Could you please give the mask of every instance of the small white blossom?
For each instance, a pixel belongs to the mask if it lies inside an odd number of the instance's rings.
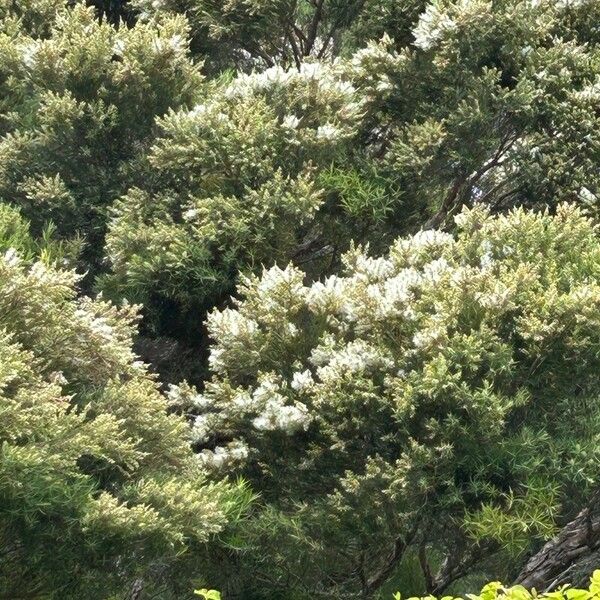
[[[126,44],[124,40],[120,39],[116,39],[113,44],[113,53],[118,56],[122,56],[125,50],[126,46]]]
[[[421,15],[416,26],[413,31],[413,35],[415,39],[414,45],[419,48],[426,51],[435,46],[445,33],[452,31],[456,28],[456,22],[451,18],[447,14],[439,3],[435,2],[427,7],[425,11]]]
[[[37,55],[40,49],[41,45],[39,41],[33,41],[27,44],[26,44],[21,47],[21,55],[23,64],[28,68],[31,69],[36,65]]]
[[[295,129],[299,126],[300,122],[300,119],[295,115],[291,115],[291,114],[285,116],[282,122],[282,126],[285,128],[290,129]]]
[[[334,125],[328,123],[324,125],[317,128],[316,135],[318,139],[328,141],[335,141],[342,136],[342,132],[339,128]]]
[[[198,217],[199,213],[198,209],[192,208],[187,210],[183,213],[183,217],[185,221],[193,221]]]
[[[310,370],[304,370],[306,371],[294,373],[291,384],[291,388],[296,391],[301,392],[306,390],[310,388],[314,383]]]
[[[20,258],[15,248],[9,248],[4,254],[3,259],[7,266],[12,267],[17,266],[20,262]]]
[[[284,400],[282,396],[271,398],[266,404],[261,414],[252,421],[254,428],[260,431],[273,431],[278,430],[290,435],[298,431],[307,429],[311,420],[305,405],[298,402],[293,405],[283,404]]]

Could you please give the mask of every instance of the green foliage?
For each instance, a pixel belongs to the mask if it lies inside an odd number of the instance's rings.
[[[106,249],[113,273],[101,280],[100,287],[111,296],[145,303],[150,321],[158,327],[169,319],[160,308],[175,303],[182,318],[179,331],[191,330],[189,318],[203,319],[206,309],[219,303],[233,291],[239,271],[253,271],[262,265],[307,255],[313,247],[302,247],[315,228],[314,216],[324,200],[316,175],[348,147],[360,115],[360,106],[353,102],[354,90],[340,79],[332,69],[320,64],[307,64],[301,72],[286,72],[278,68],[213,85],[204,101],[189,111],[172,112],[158,121],[162,133],[150,151],[148,161],[158,175],[141,187],[133,188],[115,204]]]
[[[411,26],[425,6],[424,0],[316,0],[227,0],[223,2],[212,0],[163,0],[159,2],[147,0],[135,0],[134,4],[138,9],[141,20],[157,15],[177,13],[189,15],[192,32],[192,49],[207,58],[209,71],[214,72],[233,67],[243,70],[271,67],[277,64],[287,67],[298,66],[309,58],[327,58],[363,46],[364,40],[379,39],[384,32],[392,32],[399,43],[409,40]]]
[[[462,585],[509,577],[529,553],[579,510],[597,484],[599,471],[600,247],[597,227],[600,186],[600,3],[592,0],[123,0],[0,0],[0,596],[8,598],[185,598],[191,595],[258,600],[383,597],[399,587],[418,593]],[[471,598],[525,600],[537,594],[496,585]],[[562,590],[547,598],[578,600],[594,591]],[[151,376],[136,351],[160,377]]]
[[[589,589],[578,589],[565,585],[551,592],[538,593],[534,588],[530,591],[519,585],[508,587],[503,586],[500,582],[491,582],[484,586],[479,594],[467,594],[466,597],[470,600],[532,600],[536,599],[545,600],[592,600],[597,598],[600,594],[600,570],[595,570],[592,575],[590,581]],[[407,600],[435,600],[435,596],[425,596],[420,598],[414,597]],[[445,596],[440,600],[463,600],[459,598],[451,596]],[[403,598],[399,592],[394,595],[394,600],[400,600]]]
[[[69,9],[59,2],[33,4],[8,3],[0,14],[0,196],[4,201],[19,206],[39,234],[47,221],[54,220],[59,236],[70,238],[80,233],[87,238],[86,265],[97,269],[101,256],[107,206],[141,175],[137,159],[152,133],[155,116],[191,101],[201,80],[198,68],[189,59],[187,51],[187,26],[183,17],[174,17],[150,24],[119,28],[97,21],[92,10],[78,4]],[[31,19],[18,18],[26,13]]]
[[[114,591],[123,590],[135,576],[151,579],[154,561],[176,566],[191,547],[202,555],[202,547],[236,515],[247,498],[243,489],[207,481],[189,446],[186,422],[166,412],[166,401],[131,350],[136,310],[132,306],[117,308],[99,299],[76,298],[77,275],[69,271],[61,271],[41,262],[25,263],[12,248],[0,257],[0,443],[0,547],[3,557],[0,573],[0,589],[3,597],[39,596],[55,598],[105,598]]]
[[[261,547],[260,556],[251,557],[251,572],[266,570],[275,587],[292,573],[303,573],[297,584],[307,590],[327,589],[332,598],[348,593],[371,593],[383,582],[377,574],[402,540],[396,560],[414,543],[454,557],[478,547],[482,557],[499,548],[518,553],[554,533],[558,515],[579,505],[598,473],[598,408],[600,320],[600,245],[594,224],[575,208],[561,204],[555,216],[516,210],[495,219],[481,207],[457,215],[458,236],[429,230],[394,242],[387,257],[371,258],[359,247],[345,255],[345,274],[306,285],[303,272],[294,267],[267,269],[261,277],[246,278],[238,290],[244,300],[209,315],[208,329],[215,342],[209,360],[215,375],[198,397],[190,389],[174,389],[198,412],[192,432],[207,467],[216,474],[236,472],[248,477],[264,501],[265,510],[248,528],[249,544]]]
[[[38,258],[45,263],[52,264],[56,263],[62,266],[75,266],[81,251],[81,240],[75,237],[69,241],[56,240],[54,225],[48,224],[44,229],[39,237],[34,239],[31,235],[29,222],[22,218],[18,210],[10,205],[0,204],[0,253],[17,252],[22,259],[28,261]]]
[[[595,205],[598,192],[596,144],[597,120],[595,95],[599,56],[596,45],[578,24],[587,3],[574,7],[552,2],[533,3],[516,1],[435,2],[429,6],[413,29],[414,43],[398,50],[388,37],[357,52],[349,63],[348,77],[368,99],[366,125],[369,136],[376,126],[383,154],[379,169],[403,191],[403,202],[410,212],[418,211],[418,225],[437,212],[431,224],[440,225],[463,204],[479,200],[501,210],[513,205],[552,205],[565,200]]]

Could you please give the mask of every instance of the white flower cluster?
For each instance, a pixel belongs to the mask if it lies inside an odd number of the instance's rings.
[[[390,257],[395,263],[413,265],[419,263],[421,259],[431,251],[453,245],[455,241],[452,235],[438,230],[429,229],[418,232],[410,238],[402,238],[396,241],[393,245],[390,252]]]
[[[278,430],[290,435],[298,431],[307,429],[311,421],[307,408],[301,401],[290,405],[280,392],[281,388],[277,380],[272,376],[264,376],[252,395],[254,403],[261,407],[258,416],[253,419],[252,423],[255,429],[262,431],[273,431]]]
[[[290,112],[281,117],[281,127],[288,132],[290,143],[315,143],[320,144],[338,142],[351,134],[355,125],[364,113],[364,98],[358,94],[353,84],[347,80],[342,69],[323,62],[306,63],[299,69],[284,69],[278,65],[260,72],[241,74],[229,84],[223,92],[224,98],[235,101],[260,96],[268,98],[269,103],[277,112],[285,110]],[[310,105],[313,112],[305,113]]]
[[[491,4],[485,0],[458,0],[449,7],[444,3],[438,0],[434,0],[421,15],[417,24],[413,30],[414,46],[426,51],[434,47],[449,33],[453,32],[458,28],[459,20],[483,13]]]
[[[456,23],[447,13],[443,6],[438,2],[432,2],[421,15],[417,24],[413,31],[414,40],[414,45],[419,48],[426,51],[434,47],[445,33],[453,31],[456,27]]]
[[[300,124],[300,119],[295,115],[290,114],[285,116],[282,122],[282,126],[286,129],[294,130],[297,129]]]
[[[234,440],[226,446],[218,446],[211,450],[206,449],[197,455],[198,459],[204,468],[217,471],[230,466],[236,463],[244,462],[249,456],[249,450],[247,445],[241,440]]]
[[[393,42],[389,36],[385,34],[380,41],[369,41],[365,47],[360,49],[354,53],[348,64],[358,73],[362,71],[364,75],[368,75],[372,74],[366,68],[374,63],[385,64],[389,64],[391,60],[400,56],[393,50]]]
[[[18,265],[21,261],[20,257],[17,251],[13,248],[9,248],[3,255],[3,259],[6,265],[10,267],[14,267]]]
[[[297,299],[303,299],[306,293],[306,289],[302,283],[302,273],[290,264],[285,269],[275,266],[269,269],[264,269],[262,276],[255,285],[255,289],[260,298],[265,300],[267,311],[270,307],[275,308],[275,304],[280,304],[274,299],[282,296],[290,300]]]
[[[331,353],[327,364],[318,368],[317,373],[320,380],[325,383],[335,382],[341,377],[346,374],[355,374],[367,372],[371,372],[375,370],[387,370],[393,367],[394,361],[379,348],[371,345],[363,340],[356,340],[347,344],[337,351]]]
[[[282,431],[288,434],[292,434],[300,430],[307,429],[310,422],[307,409],[301,402],[294,405],[285,405],[274,398],[268,401],[263,412],[253,420],[253,426],[260,431]]]
[[[333,314],[342,312],[346,302],[347,279],[333,275],[327,278],[323,282],[317,281],[312,285],[307,295],[307,305],[314,313],[328,313]]]
[[[355,256],[354,267],[357,275],[364,275],[370,280],[380,281],[385,279],[391,275],[394,270],[394,264],[388,259],[382,257],[372,258],[362,253]]]
[[[379,97],[393,90],[394,86],[390,74],[399,75],[407,61],[407,53],[399,53],[395,50],[393,42],[386,33],[379,42],[370,41],[367,46],[359,50],[348,60],[340,63],[340,67],[353,81],[367,97]]]
[[[412,341],[415,348],[419,350],[427,349],[437,343],[444,336],[445,332],[441,326],[432,326],[419,331],[414,334]]]
[[[330,123],[326,123],[326,124],[317,128],[316,132],[316,136],[318,140],[320,140],[329,142],[336,141],[344,136],[344,131],[340,128]]]
[[[209,358],[209,364],[212,370],[218,372],[226,368],[227,357],[234,356],[239,353],[243,354],[247,345],[251,344],[259,333],[258,322],[245,316],[238,311],[228,308],[221,311],[212,311],[207,318],[207,323],[213,337],[218,338],[221,342],[220,346],[212,349]]]
[[[192,441],[196,443],[204,443],[208,441],[212,433],[215,429],[215,426],[219,424],[221,420],[213,412],[196,416],[193,423],[191,433]]]
[[[100,316],[97,316],[88,310],[80,308],[80,309],[75,310],[73,317],[79,321],[79,326],[86,327],[89,331],[107,341],[113,341],[114,331],[112,326],[107,323],[106,319]]]
[[[348,97],[349,102],[355,95],[356,91],[353,85],[339,77],[335,69],[323,62],[304,62],[299,69],[285,69],[280,66],[274,66],[263,71],[239,75],[228,87],[225,91],[225,96],[231,99],[250,96],[256,93],[269,93],[282,88],[288,88],[299,85],[304,87],[308,84],[316,85],[320,91]]]
[[[157,54],[162,54],[168,51],[171,51],[177,54],[181,54],[187,52],[187,42],[184,37],[178,34],[174,34],[167,39],[157,36],[152,39],[152,49]]]
[[[313,377],[311,371],[307,369],[307,370],[300,372],[294,372],[290,386],[294,390],[301,393],[305,391],[309,390],[314,386],[314,382]]]
[[[199,410],[205,410],[212,404],[212,400],[208,398],[204,395],[197,392],[196,389],[186,383],[183,383],[178,385],[170,384],[166,394],[167,400],[170,405],[178,407],[193,408]]]
[[[596,105],[600,100],[600,77],[596,77],[594,83],[588,85],[579,91],[575,92],[576,97],[577,97],[584,101],[588,102],[592,102]]]
[[[22,45],[20,48],[21,55],[21,59],[25,67],[31,69],[35,67],[37,59],[37,56],[41,47],[41,42],[36,40],[32,40],[32,41]]]

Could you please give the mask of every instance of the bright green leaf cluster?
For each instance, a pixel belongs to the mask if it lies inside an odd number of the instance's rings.
[[[590,581],[589,589],[578,589],[565,585],[554,591],[541,593],[533,589],[530,591],[519,585],[508,587],[503,586],[500,582],[492,582],[483,587],[479,594],[467,594],[466,597],[470,600],[533,600],[537,599],[544,600],[596,600],[600,595],[600,570],[595,570],[592,575]],[[435,596],[425,596],[420,598],[416,597],[408,598],[408,600],[435,600]],[[462,598],[458,598],[452,595],[443,597],[439,600],[462,600]],[[400,600],[403,598],[399,592],[394,595],[394,600]]]

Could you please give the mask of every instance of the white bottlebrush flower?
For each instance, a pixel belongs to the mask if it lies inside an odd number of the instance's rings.
[[[261,414],[253,420],[253,426],[260,431],[273,431],[278,430],[290,435],[298,431],[307,429],[311,420],[305,405],[301,403],[296,403],[293,405],[287,405],[283,404],[283,398],[274,398],[269,400]]]
[[[347,297],[347,280],[334,275],[327,278],[322,282],[317,282],[312,285],[307,295],[307,305],[313,312],[320,313],[336,313],[341,311]]]
[[[192,428],[191,434],[192,440],[196,443],[204,443],[208,440],[213,429],[213,420],[210,414],[200,415],[195,417]]]
[[[432,229],[417,232],[411,239],[411,243],[418,248],[441,247],[453,243],[454,239],[452,235],[448,233]]]
[[[125,40],[121,39],[118,38],[114,41],[112,50],[114,54],[118,56],[122,56],[124,53],[126,46]]]
[[[295,129],[299,126],[300,120],[296,115],[291,114],[285,116],[282,121],[282,126],[287,129]]]
[[[210,313],[207,319],[208,325],[212,335],[219,340],[226,341],[233,338],[248,337],[252,337],[258,330],[258,324],[255,320],[245,317],[239,311],[229,308],[219,311],[214,311]]]
[[[328,123],[318,127],[316,131],[316,136],[319,140],[332,142],[338,140],[343,134],[341,129],[332,124]]]
[[[21,59],[25,67],[32,69],[35,65],[37,60],[37,56],[41,46],[41,43],[38,41],[32,41],[32,42],[25,44],[21,47]]]
[[[305,293],[305,289],[302,282],[303,278],[303,274],[290,264],[285,269],[275,266],[269,269],[265,269],[261,278],[256,286],[256,293],[259,298],[266,300],[272,299],[275,300],[278,294],[285,292],[286,296],[291,296],[299,299],[304,297]]]
[[[415,46],[424,50],[429,50],[438,44],[447,34],[455,31],[462,20],[482,14],[491,8],[491,2],[487,0],[457,0],[449,6],[445,3],[438,0],[434,0],[421,15],[417,24],[413,31],[414,41]]]
[[[419,48],[426,51],[435,46],[445,33],[451,31],[456,28],[456,22],[446,13],[445,8],[440,2],[434,1],[425,10],[420,16],[416,26],[413,30],[414,41],[414,45]]]
[[[427,348],[443,335],[441,330],[433,328],[434,329],[426,329],[419,331],[415,333],[412,340],[413,344],[416,349],[423,349]]]
[[[332,354],[328,364],[318,369],[319,378],[324,382],[330,382],[338,380],[344,374],[349,373],[353,374],[377,370],[386,370],[393,367],[393,360],[389,357],[385,355],[382,349],[373,346],[362,340],[354,340],[340,350]]]
[[[432,261],[424,266],[423,271],[423,280],[430,283],[436,284],[447,274],[451,267],[445,258],[440,258]]]
[[[408,268],[400,270],[397,275],[386,280],[383,286],[384,295],[388,301],[394,304],[403,305],[413,297],[412,290],[417,287],[422,283],[422,274],[414,268]]]
[[[247,445],[243,441],[239,440],[233,440],[228,446],[229,453],[231,460],[239,462],[243,461],[248,458],[249,454],[249,449]]]
[[[411,237],[403,238],[396,241],[392,247],[390,255],[394,259],[400,264],[412,264],[430,250],[449,246],[455,243],[453,236],[445,232],[434,230],[425,230],[418,232]]]
[[[220,372],[226,369],[228,363],[224,360],[225,354],[224,349],[219,347],[211,348],[208,360],[209,365],[212,371],[216,372]]]
[[[355,264],[356,273],[365,274],[369,279],[382,280],[389,276],[393,271],[393,264],[387,259],[383,257],[372,258],[362,254],[356,255]]]
[[[209,113],[211,109],[208,105],[199,103],[195,105],[192,109],[187,112],[187,116],[192,118],[196,117],[203,116]]]
[[[174,34],[169,38],[168,43],[171,49],[175,52],[180,52],[186,49],[186,41],[182,36],[178,34]]]
[[[270,401],[275,401],[279,402],[284,400],[280,393],[281,389],[280,385],[274,375],[269,374],[264,376],[260,379],[259,384],[253,392],[252,396],[257,405],[264,405]]]
[[[94,315],[94,314],[84,308],[80,308],[74,311],[73,316],[77,321],[78,319],[80,326],[87,327],[90,332],[108,341],[112,339],[114,334],[114,329],[103,317]]]
[[[204,450],[198,455],[198,460],[202,463],[205,468],[212,470],[221,470],[229,461],[230,455],[225,447],[218,446],[212,451],[208,450]]]
[[[194,220],[198,217],[199,213],[198,209],[192,208],[191,208],[183,212],[183,219],[188,222],[194,221]]]
[[[314,383],[314,381],[310,370],[306,370],[302,372],[298,372],[294,373],[290,386],[296,391],[301,392],[311,388]]]
[[[227,444],[227,446],[218,446],[211,450],[206,449],[196,455],[200,463],[207,469],[217,471],[243,462],[249,457],[249,449],[246,443],[242,440],[236,439]]]
[[[494,285],[494,289],[485,293],[478,294],[476,298],[482,307],[489,309],[502,310],[506,309],[509,304],[512,293],[512,289],[498,280]]]
[[[4,254],[3,259],[7,266],[13,267],[18,265],[20,262],[20,258],[17,251],[13,248],[9,248]]]

